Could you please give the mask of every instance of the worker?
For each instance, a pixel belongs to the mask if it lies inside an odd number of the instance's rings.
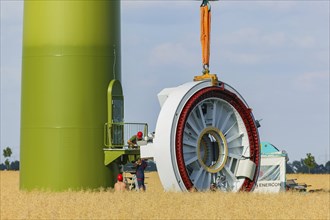
[[[123,183],[123,178],[122,174],[118,174],[117,179],[117,181],[114,186],[115,191],[126,191],[127,189],[126,183],[124,181]]]
[[[143,138],[143,134],[140,130],[138,133],[137,131],[137,134],[132,136],[127,142],[129,147],[132,148],[136,148],[138,147],[137,142],[138,141],[142,140]]]
[[[197,188],[193,186],[187,191],[192,192],[197,192],[199,190],[195,189]]]
[[[146,189],[144,182],[145,177],[144,174],[144,170],[146,169],[147,165],[146,161],[140,158],[137,158],[139,159],[135,162],[136,172],[136,176],[138,185],[138,189],[143,191],[147,190]]]
[[[211,183],[210,187],[210,191],[214,191],[213,192],[217,191],[217,187],[216,183]]]

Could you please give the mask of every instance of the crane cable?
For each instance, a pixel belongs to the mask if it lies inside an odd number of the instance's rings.
[[[201,33],[200,34],[200,38],[202,50],[202,56],[203,72],[202,70],[203,75],[201,76],[196,76],[194,77],[194,81],[199,81],[207,79],[211,79],[211,83],[212,85],[216,85],[218,81],[217,76],[214,74],[210,74],[209,71],[210,48],[210,43],[211,21],[211,6],[208,0],[203,0],[203,1],[200,7],[200,15],[201,19],[200,24]]]

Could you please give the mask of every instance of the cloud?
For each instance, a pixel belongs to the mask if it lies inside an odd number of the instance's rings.
[[[286,13],[291,11],[295,9],[300,3],[297,2],[301,0],[295,1],[276,1],[278,0],[268,1],[237,1],[227,0],[229,1],[225,1],[211,2],[212,8],[216,10],[213,11],[219,10],[219,8],[222,8],[226,10],[237,11],[250,12],[254,11],[258,12],[262,11],[271,10],[277,13]]]
[[[241,28],[239,30],[225,34],[219,38],[214,39],[214,46],[212,50],[211,48],[211,53],[219,51],[224,60],[233,64],[265,64],[270,62],[276,56],[275,51],[280,48],[284,48],[288,41],[288,38],[284,32],[264,32],[259,29],[255,28]]]
[[[0,6],[1,12],[0,14],[1,22],[5,21],[19,23],[21,22],[22,16],[16,16],[23,14],[23,7],[24,1],[2,1],[2,0],[0,1],[1,7]]]
[[[8,1],[1,2],[1,26],[0,24],[1,30],[1,38],[0,36],[1,42],[0,62],[1,64],[1,75],[7,72],[2,69],[5,67],[15,68],[20,70],[21,63],[22,47],[22,29],[23,7],[23,3],[19,1],[12,4],[7,4],[10,2]]]
[[[329,76],[329,72],[325,71],[322,71],[318,72],[309,72],[303,73],[294,78],[294,79],[293,83],[296,88],[302,90],[308,90],[323,89],[321,88],[325,89],[327,88],[329,93],[329,90],[329,83],[330,79]],[[329,96],[329,94],[330,93],[325,94]]]
[[[149,60],[150,65],[157,66],[178,65],[189,65],[194,60],[199,61],[199,58],[197,56],[197,51],[192,52],[186,47],[181,43],[176,43],[166,42],[168,43],[164,43],[157,45],[153,48],[152,49],[150,53]]]
[[[287,12],[294,9],[297,5],[298,3],[299,5],[298,1],[257,1],[259,2],[255,2],[256,6],[260,8],[262,8],[274,10],[278,11]]]
[[[0,113],[1,129],[1,136],[0,140],[1,148],[8,146],[12,148],[13,152],[12,159],[17,161],[19,158],[19,144],[20,128],[19,130],[20,122],[20,110],[21,78],[21,74],[20,69],[14,68],[9,68],[1,66],[1,87],[0,85],[1,96],[0,100],[1,102],[0,107],[1,115]],[[0,160],[2,161],[3,156]]]
[[[242,28],[233,32],[225,33],[220,39],[218,38],[216,39],[220,40],[226,45],[230,44],[233,45],[251,44],[256,44],[257,42],[256,38],[259,38],[260,32],[255,28],[251,28],[245,27],[243,28]]]
[[[240,45],[249,46],[255,46],[259,48],[262,47],[276,47],[286,45],[284,44],[288,42],[288,38],[286,35],[283,31],[272,32],[266,31],[262,31],[261,29],[249,27],[245,27],[238,30],[224,34],[224,35],[217,39],[216,40],[218,44],[220,40],[225,45],[233,45],[242,46]]]
[[[318,142],[318,146],[313,153],[316,157],[323,154],[325,148],[329,147],[329,18],[329,1],[220,1],[212,3],[211,70],[218,74],[218,77],[236,88],[254,109],[255,117],[264,119],[261,131],[261,139],[270,141],[289,152],[290,158],[294,160],[304,156],[310,146],[314,146],[316,138]],[[152,131],[156,121],[159,109],[156,95],[162,88],[176,86],[191,79],[201,70],[201,50],[199,42],[199,1],[151,1],[123,0],[121,9],[122,13],[122,62],[123,84],[125,96],[125,118],[128,122],[141,121],[148,122]],[[20,30],[21,26],[23,1],[1,1],[1,109],[2,120],[1,128],[1,146],[19,146],[19,113],[18,109],[10,104],[10,99],[19,105],[20,70],[21,60],[21,34]],[[307,130],[313,138],[302,137]]]
[[[195,16],[199,17],[199,8],[200,2],[196,1],[197,2],[186,0],[188,1],[177,1],[173,0],[159,1],[150,0],[144,1],[137,1],[134,0],[130,1],[122,1],[121,9],[123,22],[131,24],[146,25],[153,25],[153,27],[174,25],[176,26],[180,24],[187,24],[191,23],[191,18]],[[187,17],[187,11],[192,13]]]
[[[223,51],[223,55],[224,61],[222,62],[228,62],[238,64],[245,64],[252,65],[262,63],[262,62],[265,58],[266,57],[261,54],[253,53],[248,53],[241,51]]]
[[[291,38],[291,42],[297,46],[301,48],[311,48],[315,47],[315,45],[316,41],[314,37],[306,35],[304,36],[298,36],[300,37],[296,36]]]
[[[266,45],[273,47],[283,46],[286,43],[287,39],[287,38],[284,32],[276,32],[272,33],[266,34],[260,37],[261,38],[261,42],[265,44]]]

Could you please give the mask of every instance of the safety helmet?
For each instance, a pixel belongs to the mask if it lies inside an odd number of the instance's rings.
[[[138,133],[137,131],[137,138],[142,139],[143,134],[140,130]]]
[[[117,180],[121,182],[122,180],[123,182],[123,178],[122,174],[118,174],[117,179]]]

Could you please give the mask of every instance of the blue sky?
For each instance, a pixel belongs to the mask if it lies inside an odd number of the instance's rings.
[[[329,41],[329,1],[227,1],[211,2],[212,8],[211,56],[210,65],[211,72],[217,74],[219,79],[234,87],[246,100],[252,109],[255,117],[261,120],[260,137],[262,141],[267,141],[288,152],[291,161],[305,157],[309,152],[314,155],[317,163],[323,163],[329,160]],[[155,129],[157,117],[160,109],[156,95],[164,88],[173,87],[192,80],[195,75],[201,75],[201,51],[199,39],[199,1],[132,1],[122,1],[122,81],[125,98],[125,122],[148,122],[150,130]],[[23,1],[1,1],[1,154],[4,147],[9,146],[14,150],[13,159],[19,159],[20,103]]]

